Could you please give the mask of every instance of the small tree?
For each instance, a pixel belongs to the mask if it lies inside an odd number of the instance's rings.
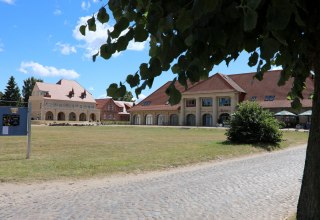
[[[3,102],[2,101],[1,105],[8,106],[19,106],[21,101],[21,97],[20,90],[15,81],[15,79],[12,75],[9,79],[9,80],[6,87],[5,92],[2,98]]]
[[[266,143],[277,144],[281,141],[282,133],[279,129],[281,124],[273,116],[269,111],[263,109],[255,102],[247,102],[240,103],[238,110],[232,115],[230,122],[230,129],[226,133],[228,140],[233,142],[244,143]]]
[[[32,91],[36,82],[43,82],[43,80],[34,78],[35,77],[31,77],[24,80],[24,84],[22,90],[23,101],[26,107],[28,102],[30,95],[31,97]]]

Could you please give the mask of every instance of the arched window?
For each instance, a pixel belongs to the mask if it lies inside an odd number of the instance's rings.
[[[141,124],[140,119],[140,115],[134,115],[133,118],[133,124],[136,125],[140,125]]]
[[[164,125],[165,123],[165,116],[161,114],[160,113],[157,117],[157,124],[160,125]]]
[[[153,116],[150,114],[146,115],[146,117],[145,124],[148,125],[153,125]]]
[[[59,112],[58,115],[58,121],[65,121],[65,114],[63,112]]]
[[[90,113],[90,121],[96,121],[96,116],[93,112],[91,115]]]
[[[51,111],[47,111],[49,112],[46,112],[45,119],[46,120],[53,120],[53,113]]]
[[[174,126],[178,125],[179,121],[178,119],[178,115],[177,114],[174,114],[170,115],[170,125],[174,125]]]
[[[219,117],[219,123],[225,125],[223,124],[228,124],[228,123],[230,119],[230,115],[227,113],[222,113]]]
[[[86,114],[85,113],[81,113],[79,117],[79,121],[86,121]]]
[[[186,118],[187,120],[186,119],[187,124],[186,122],[187,126],[195,126],[196,122],[195,124],[196,119],[195,121],[195,115],[193,114],[188,114]]]
[[[76,114],[73,112],[72,111],[69,115],[69,121],[76,121]]]
[[[202,125],[205,126],[212,126],[212,118],[211,114],[204,114],[202,117]]]

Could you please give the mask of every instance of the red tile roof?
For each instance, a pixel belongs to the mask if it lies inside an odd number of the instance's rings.
[[[291,89],[293,82],[292,78],[288,80],[284,86],[278,86],[277,84],[281,74],[281,70],[274,71],[269,71],[265,73],[262,82],[254,78],[255,73],[251,73],[239,74],[229,75],[229,77],[241,87],[245,90],[245,95],[244,100],[250,100],[254,96],[256,97],[256,101],[261,102],[265,100],[265,96],[275,96],[275,101],[280,100],[287,100],[288,93]],[[309,76],[306,81],[306,88],[303,92],[304,99],[309,99],[310,95],[313,93],[314,89],[313,79]]]
[[[290,102],[287,98],[288,93],[291,89],[293,83],[293,79],[288,80],[284,86],[279,87],[277,84],[280,77],[281,71],[277,70],[278,71],[269,71],[264,74],[264,78],[261,82],[254,78],[255,73],[248,73],[229,75],[220,74],[220,73],[215,74],[208,79],[189,86],[187,90],[176,81],[176,87],[180,92],[185,94],[196,93],[206,93],[218,91],[236,91],[242,94],[243,100],[240,101],[250,100],[254,96],[256,97],[256,101],[260,103],[265,108],[287,108],[291,107]],[[167,104],[168,98],[165,91],[172,81],[169,81],[134,107],[129,111],[168,110],[179,110],[180,104],[172,106]],[[306,88],[303,92],[304,99],[301,102],[304,107],[311,107],[313,102],[309,98],[313,92],[314,88],[313,80],[310,76],[306,81]],[[274,101],[265,101],[265,96],[274,96]]]

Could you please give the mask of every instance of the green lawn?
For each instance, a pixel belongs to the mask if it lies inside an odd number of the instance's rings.
[[[25,160],[26,148],[26,137],[0,137],[0,182],[24,182],[65,179],[98,177],[118,173],[136,173],[151,170],[159,170],[182,165],[255,153],[265,151],[261,148],[248,145],[231,145],[225,142],[225,129],[193,129],[149,127],[104,126],[80,127],[60,127],[32,126],[32,145],[31,156],[30,160]],[[301,144],[306,142],[308,134],[303,132],[285,132],[281,148]]]

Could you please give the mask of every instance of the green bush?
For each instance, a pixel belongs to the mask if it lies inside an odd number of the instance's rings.
[[[251,102],[247,101],[240,104],[238,110],[231,116],[230,123],[230,129],[226,133],[228,140],[232,142],[243,143],[270,143],[276,145],[281,141],[282,137],[282,133],[279,129],[281,124],[273,116],[269,111],[263,109],[255,102]]]

